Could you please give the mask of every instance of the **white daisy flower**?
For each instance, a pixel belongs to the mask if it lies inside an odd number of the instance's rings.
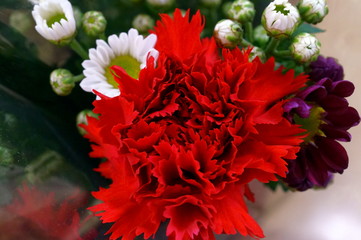
[[[294,31],[298,26],[300,22],[300,15],[297,8],[290,3],[286,0],[275,0],[269,4],[264,11],[262,17],[262,22],[263,26],[269,35],[276,38],[280,38],[289,37]]]
[[[76,29],[76,24],[72,7],[71,3],[67,0],[43,0],[35,4],[32,13],[34,19],[36,23],[35,30],[46,39],[56,44],[64,45],[69,43],[72,39],[75,33]]]
[[[155,44],[157,39],[155,34],[151,34],[145,38],[134,29],[130,29],[127,33],[120,33],[119,36],[115,35],[115,34],[108,37],[108,41],[100,40],[96,40],[96,48],[89,49],[89,60],[83,61],[82,65],[84,69],[83,73],[85,77],[81,82],[80,85],[83,90],[88,92],[92,92],[95,90],[107,96],[112,97],[119,95],[120,93],[118,85],[114,79],[110,69],[111,66],[116,65],[121,67],[133,78],[138,79],[140,70],[146,67],[146,61],[149,56],[153,56],[155,61],[158,57],[158,51],[154,49]]]

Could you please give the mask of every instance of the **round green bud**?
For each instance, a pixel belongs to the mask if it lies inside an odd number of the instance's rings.
[[[306,22],[312,24],[316,24],[322,21],[324,18],[328,13],[328,8],[326,0],[300,0],[297,6],[300,13],[302,19]]]
[[[253,21],[255,14],[255,9],[254,5],[251,1],[247,0],[237,0],[233,2],[229,10],[228,11],[228,17],[232,19],[241,23],[244,23]]]
[[[254,33],[254,40],[257,45],[261,47],[265,47],[267,43],[268,42],[270,37],[268,36],[267,32],[263,27],[262,25],[258,25],[254,30],[253,35]]]
[[[153,28],[155,23],[153,18],[150,16],[146,14],[138,14],[133,20],[132,24],[133,28],[137,29],[140,33],[147,33],[149,30]]]
[[[242,40],[243,34],[242,26],[237,22],[228,19],[226,20],[222,20],[217,23],[214,29],[214,31],[213,35],[218,45],[224,47],[229,48],[233,48],[237,46]]]
[[[301,33],[294,38],[292,43],[290,47],[291,53],[294,59],[299,62],[302,63],[308,63],[316,60],[318,57],[320,53],[321,44],[319,40],[313,35],[308,33]]]
[[[73,75],[69,70],[65,69],[55,69],[50,75],[50,83],[54,92],[58,95],[61,96],[65,96],[70,94],[75,85],[74,81],[73,80]]]
[[[82,25],[84,30],[86,34],[92,37],[97,37],[103,34],[104,34],[106,28],[107,22],[104,16],[101,12],[97,11],[89,11],[84,14],[82,21]]]

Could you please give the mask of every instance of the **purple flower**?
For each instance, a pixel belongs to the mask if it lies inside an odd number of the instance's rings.
[[[339,64],[338,63],[336,59],[330,57],[326,58],[322,56],[319,56],[318,59],[310,64],[311,71],[309,73],[311,79],[315,81],[319,81],[323,78],[328,78],[332,80],[332,81],[336,81],[343,80],[344,76],[344,72],[343,67]]]
[[[348,130],[360,123],[360,117],[356,109],[350,107],[348,102],[345,98],[353,94],[354,88],[353,82],[342,80],[343,74],[343,68],[332,58],[319,57],[317,61],[311,63],[310,86],[296,94],[296,96],[284,105],[285,115],[294,122],[301,125],[302,128],[306,129],[308,134],[296,160],[289,162],[289,172],[287,176],[284,180],[289,186],[301,191],[306,190],[315,186],[326,187],[332,177],[333,173],[342,173],[348,167],[348,158],[347,153],[343,147],[336,141],[351,141],[351,136]]]

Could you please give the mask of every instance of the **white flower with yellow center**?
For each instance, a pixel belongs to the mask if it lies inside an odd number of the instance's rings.
[[[71,3],[67,0],[42,0],[35,4],[32,13],[34,19],[36,23],[35,30],[46,39],[56,44],[64,45],[69,43],[72,39],[75,33],[76,29],[76,23],[74,17],[73,9]]]
[[[158,51],[154,49],[155,44],[157,39],[155,34],[151,34],[145,38],[134,29],[130,29],[127,33],[122,33],[118,36],[114,34],[108,37],[108,41],[100,40],[96,40],[96,48],[89,49],[89,60],[83,61],[82,65],[84,69],[83,73],[85,77],[80,84],[81,88],[85,91],[90,92],[96,91],[109,97],[113,97],[120,94],[117,83],[112,74],[110,68],[115,65],[122,67],[127,73],[131,77],[138,79],[140,70],[146,67],[146,62],[149,56],[154,57],[155,62],[158,57]]]

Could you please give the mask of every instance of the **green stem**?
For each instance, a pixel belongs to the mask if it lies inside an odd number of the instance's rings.
[[[78,74],[80,75],[75,76],[74,75],[72,79],[74,83],[77,82],[78,82],[84,79],[85,76],[82,74]]]
[[[278,45],[280,41],[279,40],[275,38],[271,38],[271,39],[268,43],[265,49],[265,52],[267,56],[273,55],[271,54],[274,52]]]
[[[287,57],[291,56],[291,51],[289,50],[283,50],[277,51],[278,50],[274,51],[274,55],[278,57]]]
[[[72,39],[74,40],[70,43],[70,46],[78,55],[84,59],[88,59],[88,54],[86,50],[85,52],[85,50],[76,39]]]
[[[239,44],[243,47],[245,47],[252,46],[252,44],[248,41],[246,39],[242,39],[241,43]]]
[[[248,41],[252,43],[253,43],[254,40],[253,35],[253,27],[252,22],[249,22],[245,23],[245,30],[246,34],[245,34]]]

